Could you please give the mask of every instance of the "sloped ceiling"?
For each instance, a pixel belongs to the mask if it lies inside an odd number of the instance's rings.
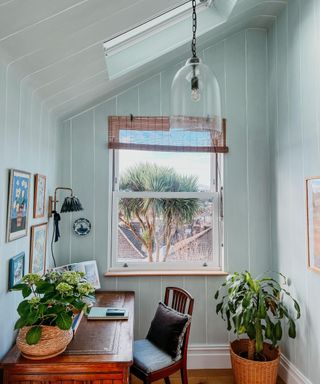
[[[104,57],[103,42],[163,13],[185,2],[181,0],[13,0],[0,0],[0,51],[6,55],[9,69],[14,69],[19,75],[22,82],[30,84],[35,94],[40,96],[47,107],[59,117],[65,118],[104,98],[108,97],[133,82],[138,80],[147,74],[151,74],[167,63],[188,54],[189,44],[180,47],[166,54],[155,62],[151,62],[115,80],[108,80],[107,70]],[[227,21],[199,38],[199,44],[204,45],[218,40],[245,27],[256,27],[267,28],[287,3],[287,0],[238,0]]]

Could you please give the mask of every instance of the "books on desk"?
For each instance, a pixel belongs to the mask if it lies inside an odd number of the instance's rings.
[[[128,312],[125,308],[105,307],[99,307],[93,306],[95,307],[92,307],[88,315],[87,316],[88,320],[127,320],[128,318]]]

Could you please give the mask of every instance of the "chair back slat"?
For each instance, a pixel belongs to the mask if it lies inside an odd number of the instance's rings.
[[[188,292],[181,288],[173,287],[167,287],[166,290],[165,294],[164,303],[175,310],[181,313],[186,313],[190,315],[192,314],[193,308],[194,299],[193,298]]]

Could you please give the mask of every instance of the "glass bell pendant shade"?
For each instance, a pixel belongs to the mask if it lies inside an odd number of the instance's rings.
[[[214,119],[215,123],[215,129],[221,130],[221,101],[219,84],[215,76],[208,66],[202,63],[200,59],[196,57],[191,57],[186,63],[176,74],[171,85],[171,128],[179,128],[179,122],[182,118],[189,117],[201,117],[208,120]]]

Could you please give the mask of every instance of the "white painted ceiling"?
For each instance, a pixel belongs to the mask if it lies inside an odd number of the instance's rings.
[[[166,54],[156,61],[152,62],[117,79],[108,80],[103,47],[103,42],[112,38],[185,2],[184,0],[0,0],[0,51],[6,55],[9,67],[18,73],[22,82],[28,84],[34,89],[34,93],[40,96],[48,108],[59,117],[65,118],[93,104],[114,94],[125,87],[139,80],[145,75],[154,73],[164,65],[188,53],[189,44]],[[227,21],[199,38],[199,44],[203,45],[220,40],[230,34],[247,27],[256,27],[267,28],[287,3],[287,0],[238,0]],[[229,0],[215,0],[220,2]]]

